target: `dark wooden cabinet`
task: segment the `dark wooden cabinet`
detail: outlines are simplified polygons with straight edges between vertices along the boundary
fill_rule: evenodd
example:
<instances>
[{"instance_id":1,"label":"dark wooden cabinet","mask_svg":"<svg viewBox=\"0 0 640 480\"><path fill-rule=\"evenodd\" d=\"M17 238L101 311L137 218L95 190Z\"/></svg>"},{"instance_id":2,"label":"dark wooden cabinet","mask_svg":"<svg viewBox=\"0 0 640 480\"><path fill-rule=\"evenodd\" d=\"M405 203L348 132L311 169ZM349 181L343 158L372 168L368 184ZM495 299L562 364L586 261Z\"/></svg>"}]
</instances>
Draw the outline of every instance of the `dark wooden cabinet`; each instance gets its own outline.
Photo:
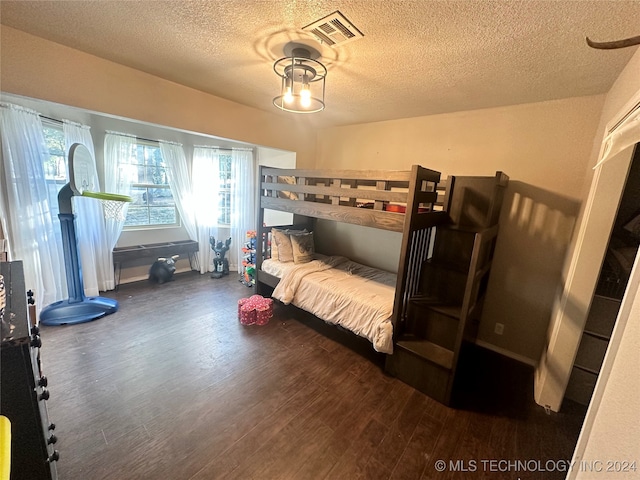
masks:
<instances>
[{"instance_id":1,"label":"dark wooden cabinet","mask_svg":"<svg viewBox=\"0 0 640 480\"><path fill-rule=\"evenodd\" d=\"M6 304L2 320L2 340L0 348L1 360L0 366L1 372L0 413L8 418L11 423L11 480L48 480L57 478L56 465L59 455L55 448L56 438L54 432L55 426L49 422L46 401L49 397L48 380L41 372L40 355L41 340L37 326L32 326L27 313L27 298L24 281L22 262L0 262L0 273L4 279L6 295Z\"/></svg>"}]
</instances>

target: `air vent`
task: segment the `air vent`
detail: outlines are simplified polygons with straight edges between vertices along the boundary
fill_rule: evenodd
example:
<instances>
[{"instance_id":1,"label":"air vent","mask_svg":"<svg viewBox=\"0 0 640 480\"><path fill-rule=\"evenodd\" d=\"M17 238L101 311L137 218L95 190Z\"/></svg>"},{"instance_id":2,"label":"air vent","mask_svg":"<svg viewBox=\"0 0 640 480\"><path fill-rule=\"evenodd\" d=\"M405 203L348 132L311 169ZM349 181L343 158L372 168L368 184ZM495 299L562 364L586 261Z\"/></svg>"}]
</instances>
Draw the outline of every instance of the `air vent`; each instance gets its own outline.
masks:
<instances>
[{"instance_id":1,"label":"air vent","mask_svg":"<svg viewBox=\"0 0 640 480\"><path fill-rule=\"evenodd\" d=\"M365 36L345 17L338 10L331 14L309 25L303 27L303 30L311 33L317 37L320 42L332 47L338 46Z\"/></svg>"}]
</instances>

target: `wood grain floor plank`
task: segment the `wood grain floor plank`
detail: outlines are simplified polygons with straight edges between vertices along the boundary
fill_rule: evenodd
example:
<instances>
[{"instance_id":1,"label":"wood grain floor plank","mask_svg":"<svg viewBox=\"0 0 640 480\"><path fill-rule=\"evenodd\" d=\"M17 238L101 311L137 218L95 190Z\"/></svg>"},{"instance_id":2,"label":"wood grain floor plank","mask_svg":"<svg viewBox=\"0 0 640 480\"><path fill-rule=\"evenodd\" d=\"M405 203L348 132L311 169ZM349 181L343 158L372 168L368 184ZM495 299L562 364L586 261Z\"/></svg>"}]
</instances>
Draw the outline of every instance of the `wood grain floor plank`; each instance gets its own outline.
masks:
<instances>
[{"instance_id":1,"label":"wood grain floor plank","mask_svg":"<svg viewBox=\"0 0 640 480\"><path fill-rule=\"evenodd\" d=\"M317 401L318 396L324 391L319 387L313 387L302 389L292 394L291 398L285 402L271 415L264 415L258 423L244 435L221 452L210 459L202 469L193 476L191 480L203 480L213 478L220 478L236 469L252 455L267 444L272 442L274 437L309 405Z\"/></svg>"},{"instance_id":2,"label":"wood grain floor plank","mask_svg":"<svg viewBox=\"0 0 640 480\"><path fill-rule=\"evenodd\" d=\"M313 402L279 431L270 441L254 452L250 453L245 461L239 467L222 478L229 479L258 478L275 478L266 476L265 472L273 471L274 465L278 465L289 460L296 452L300 442L310 432L321 431L323 435L328 435L331 430L317 418L317 413L321 410L325 403L330 400L330 395L326 392L322 392Z\"/></svg>"},{"instance_id":3,"label":"wood grain floor plank","mask_svg":"<svg viewBox=\"0 0 640 480\"><path fill-rule=\"evenodd\" d=\"M429 468L433 468L433 462L432 455L443 426L443 422L436 419L429 415L425 413L416 427L406 447L402 453L393 470L390 479L404 479L409 480L421 477L423 473Z\"/></svg>"},{"instance_id":4,"label":"wood grain floor plank","mask_svg":"<svg viewBox=\"0 0 640 480\"><path fill-rule=\"evenodd\" d=\"M376 419L371 419L363 430L358 439L352 442L348 449L344 451L325 478L327 479L348 478L366 478L369 462L375 458L375 453L389 428L381 424ZM387 472L386 467L381 467L380 471Z\"/></svg>"},{"instance_id":5,"label":"wood grain floor plank","mask_svg":"<svg viewBox=\"0 0 640 480\"><path fill-rule=\"evenodd\" d=\"M426 396L423 394L414 390L410 394L402 409L397 417L392 423L384 439L378 447L376 453L376 457L379 463L385 466L386 470L393 471L410 441L424 413L424 408L426 401Z\"/></svg>"}]
</instances>

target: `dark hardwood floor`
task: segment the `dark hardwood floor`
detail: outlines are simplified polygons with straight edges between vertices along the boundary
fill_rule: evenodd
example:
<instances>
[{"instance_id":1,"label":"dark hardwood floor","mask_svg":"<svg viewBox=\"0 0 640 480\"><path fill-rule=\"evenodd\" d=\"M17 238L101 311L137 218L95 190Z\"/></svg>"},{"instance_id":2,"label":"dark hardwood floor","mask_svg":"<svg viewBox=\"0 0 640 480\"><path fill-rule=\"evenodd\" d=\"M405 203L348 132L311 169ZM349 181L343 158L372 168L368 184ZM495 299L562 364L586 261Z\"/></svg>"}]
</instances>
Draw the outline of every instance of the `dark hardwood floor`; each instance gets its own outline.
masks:
<instances>
[{"instance_id":1,"label":"dark hardwood floor","mask_svg":"<svg viewBox=\"0 0 640 480\"><path fill-rule=\"evenodd\" d=\"M200 480L205 479L518 479L562 479L566 474L543 462L570 460L585 412L583 408L568 401L562 413L548 415L532 401L532 369L484 350L471 351L459 390L458 408L447 408L383 372L378 355L361 355L361 343L349 348L338 340L351 338L332 327L327 336L317 332L307 319L296 320L296 309L279 306L268 326L241 326L237 319L237 299L253 293L232 275L219 280L187 272L166 285L137 284L123 285L112 295L121 302L118 313L93 322L69 326L41 328L43 370L49 378L49 415L57 425L58 470L61 480L128 479ZM488 461L528 460L527 471ZM439 473L436 460L445 460L446 468Z\"/></svg>"}]
</instances>

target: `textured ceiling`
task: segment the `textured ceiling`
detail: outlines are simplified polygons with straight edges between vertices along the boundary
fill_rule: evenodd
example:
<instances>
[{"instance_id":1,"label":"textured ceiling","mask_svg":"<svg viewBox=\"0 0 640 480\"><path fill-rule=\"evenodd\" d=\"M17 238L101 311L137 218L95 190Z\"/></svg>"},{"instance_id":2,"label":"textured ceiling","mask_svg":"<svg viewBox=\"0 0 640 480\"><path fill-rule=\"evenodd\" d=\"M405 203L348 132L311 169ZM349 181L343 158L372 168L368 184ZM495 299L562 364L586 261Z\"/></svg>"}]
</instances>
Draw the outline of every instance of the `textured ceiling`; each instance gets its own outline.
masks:
<instances>
[{"instance_id":1,"label":"textured ceiling","mask_svg":"<svg viewBox=\"0 0 640 480\"><path fill-rule=\"evenodd\" d=\"M638 47L609 51L590 49L585 42L586 35L598 42L640 35L640 1L497 1L343 0L339 2L317 0L122 1L0 1L0 22L5 25L246 105L284 115L270 103L281 85L272 68L274 60L282 56L285 43L293 40L317 46L328 69L325 112L304 117L315 126L352 124L605 93ZM338 9L364 33L364 38L333 48L319 45L300 28Z\"/></svg>"}]
</instances>

